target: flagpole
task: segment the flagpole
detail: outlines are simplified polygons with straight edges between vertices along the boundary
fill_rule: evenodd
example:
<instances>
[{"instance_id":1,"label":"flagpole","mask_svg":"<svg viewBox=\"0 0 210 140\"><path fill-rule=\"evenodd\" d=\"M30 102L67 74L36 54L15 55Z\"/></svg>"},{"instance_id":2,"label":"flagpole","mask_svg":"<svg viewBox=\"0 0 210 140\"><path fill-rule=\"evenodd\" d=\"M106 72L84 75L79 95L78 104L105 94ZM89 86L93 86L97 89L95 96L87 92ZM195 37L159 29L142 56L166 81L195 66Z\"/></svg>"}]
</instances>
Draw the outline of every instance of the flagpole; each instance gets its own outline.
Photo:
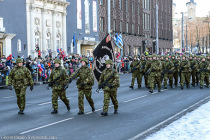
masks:
<instances>
[{"instance_id":1,"label":"flagpole","mask_svg":"<svg viewBox=\"0 0 210 140\"><path fill-rule=\"evenodd\" d=\"M108 13L107 11L108 15L108 34L110 31L110 18L111 20L110 15L110 4L111 6L110 0L107 0L107 9Z\"/></svg>"}]
</instances>

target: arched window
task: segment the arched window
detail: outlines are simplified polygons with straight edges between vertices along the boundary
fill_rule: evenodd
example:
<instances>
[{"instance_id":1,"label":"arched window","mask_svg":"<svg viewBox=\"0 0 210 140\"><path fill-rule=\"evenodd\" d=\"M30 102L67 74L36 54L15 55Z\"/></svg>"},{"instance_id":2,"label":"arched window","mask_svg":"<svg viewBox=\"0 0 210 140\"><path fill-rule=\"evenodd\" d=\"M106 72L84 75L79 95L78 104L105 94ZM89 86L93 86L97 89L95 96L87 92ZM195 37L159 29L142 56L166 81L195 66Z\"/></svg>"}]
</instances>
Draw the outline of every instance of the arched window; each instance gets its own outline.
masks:
<instances>
[{"instance_id":1,"label":"arched window","mask_svg":"<svg viewBox=\"0 0 210 140\"><path fill-rule=\"evenodd\" d=\"M59 33L58 33L56 37L56 45L57 49L60 49L61 47L61 37Z\"/></svg>"},{"instance_id":2,"label":"arched window","mask_svg":"<svg viewBox=\"0 0 210 140\"><path fill-rule=\"evenodd\" d=\"M40 50L40 41L41 43L40 38L40 34L37 30L37 32L35 32L35 49L37 46Z\"/></svg>"},{"instance_id":3,"label":"arched window","mask_svg":"<svg viewBox=\"0 0 210 140\"><path fill-rule=\"evenodd\" d=\"M17 51L20 52L21 52L21 40L19 38L17 41Z\"/></svg>"},{"instance_id":4,"label":"arched window","mask_svg":"<svg viewBox=\"0 0 210 140\"><path fill-rule=\"evenodd\" d=\"M48 31L46 39L46 45L47 49L51 49L51 35Z\"/></svg>"}]
</instances>

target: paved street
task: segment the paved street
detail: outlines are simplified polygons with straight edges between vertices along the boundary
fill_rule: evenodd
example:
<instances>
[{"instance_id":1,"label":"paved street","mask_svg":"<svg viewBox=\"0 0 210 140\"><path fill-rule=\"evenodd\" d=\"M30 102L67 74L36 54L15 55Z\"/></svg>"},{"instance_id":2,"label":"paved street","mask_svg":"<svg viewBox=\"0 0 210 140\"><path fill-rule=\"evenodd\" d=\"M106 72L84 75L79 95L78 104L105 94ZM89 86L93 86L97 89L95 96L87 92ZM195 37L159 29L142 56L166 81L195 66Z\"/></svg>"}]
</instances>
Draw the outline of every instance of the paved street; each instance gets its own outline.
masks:
<instances>
[{"instance_id":1,"label":"paved street","mask_svg":"<svg viewBox=\"0 0 210 140\"><path fill-rule=\"evenodd\" d=\"M33 92L32 92L27 89L27 100L25 112L23 116L17 114L18 109L14 90L0 89L0 132L0 137L7 136L56 136L57 139L85 139L83 140L91 139L98 140L102 139L115 140L130 139L142 133L169 118L200 101L204 99L209 101L210 89L205 88L202 90L198 87L181 90L180 88L164 90L158 94L156 89L153 94L149 94L149 90L144 87L142 89L138 89L136 84L134 90L132 90L128 87L131 81L131 74L120 75L120 80L121 86L118 91L119 110L119 114L115 115L112 104L110 102L109 117L101 117L100 115L103 105L103 92L96 93L97 82L95 82L92 96L95 104L96 112L92 113L90 107L85 98L85 115L79 116L77 115L78 111L77 89L75 84L75 80L71 83L71 87L67 91L67 96L70 100L71 109L69 113L62 101L59 101L59 113L56 115L51 115L52 108L51 105L51 94L52 90L46 91L46 85L35 86Z\"/></svg>"}]
</instances>

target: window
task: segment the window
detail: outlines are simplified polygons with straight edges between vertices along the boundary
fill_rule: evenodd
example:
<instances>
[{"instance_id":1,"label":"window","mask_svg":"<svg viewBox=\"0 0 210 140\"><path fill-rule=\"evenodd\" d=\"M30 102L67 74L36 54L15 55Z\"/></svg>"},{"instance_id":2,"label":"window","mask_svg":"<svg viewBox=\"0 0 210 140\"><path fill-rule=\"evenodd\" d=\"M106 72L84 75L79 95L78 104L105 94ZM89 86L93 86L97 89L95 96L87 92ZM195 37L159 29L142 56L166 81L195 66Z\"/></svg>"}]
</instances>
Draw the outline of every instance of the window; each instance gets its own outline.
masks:
<instances>
[{"instance_id":1,"label":"window","mask_svg":"<svg viewBox=\"0 0 210 140\"><path fill-rule=\"evenodd\" d=\"M128 0L126 0L126 5L125 3L126 8L126 12L128 12Z\"/></svg>"},{"instance_id":2,"label":"window","mask_svg":"<svg viewBox=\"0 0 210 140\"><path fill-rule=\"evenodd\" d=\"M150 10L150 0L143 0L143 9Z\"/></svg>"},{"instance_id":3,"label":"window","mask_svg":"<svg viewBox=\"0 0 210 140\"><path fill-rule=\"evenodd\" d=\"M113 8L115 8L115 0L113 0Z\"/></svg>"},{"instance_id":4,"label":"window","mask_svg":"<svg viewBox=\"0 0 210 140\"><path fill-rule=\"evenodd\" d=\"M17 51L20 52L21 52L21 40L19 38L17 41Z\"/></svg>"},{"instance_id":5,"label":"window","mask_svg":"<svg viewBox=\"0 0 210 140\"><path fill-rule=\"evenodd\" d=\"M138 26L138 34L140 34L140 26Z\"/></svg>"},{"instance_id":6,"label":"window","mask_svg":"<svg viewBox=\"0 0 210 140\"><path fill-rule=\"evenodd\" d=\"M103 5L104 1L103 3L103 0L100 0L100 5Z\"/></svg>"},{"instance_id":7,"label":"window","mask_svg":"<svg viewBox=\"0 0 210 140\"><path fill-rule=\"evenodd\" d=\"M150 30L150 14L148 14L144 13L143 16L143 28L146 30Z\"/></svg>"},{"instance_id":8,"label":"window","mask_svg":"<svg viewBox=\"0 0 210 140\"><path fill-rule=\"evenodd\" d=\"M90 28L89 15L89 0L85 0L85 32L86 34L90 34Z\"/></svg>"},{"instance_id":9,"label":"window","mask_svg":"<svg viewBox=\"0 0 210 140\"><path fill-rule=\"evenodd\" d=\"M134 35L135 30L134 32L134 24L132 24L132 32Z\"/></svg>"},{"instance_id":10,"label":"window","mask_svg":"<svg viewBox=\"0 0 210 140\"><path fill-rule=\"evenodd\" d=\"M122 21L120 21L120 31L122 34Z\"/></svg>"},{"instance_id":11,"label":"window","mask_svg":"<svg viewBox=\"0 0 210 140\"><path fill-rule=\"evenodd\" d=\"M128 25L129 26L127 21L126 26L126 30L127 34L129 30L128 27L129 29Z\"/></svg>"},{"instance_id":12,"label":"window","mask_svg":"<svg viewBox=\"0 0 210 140\"><path fill-rule=\"evenodd\" d=\"M103 31L104 31L104 17L100 17L100 30Z\"/></svg>"},{"instance_id":13,"label":"window","mask_svg":"<svg viewBox=\"0 0 210 140\"><path fill-rule=\"evenodd\" d=\"M40 50L40 41L41 43L40 38L40 33L39 32L35 32L35 47L39 47Z\"/></svg>"},{"instance_id":14,"label":"window","mask_svg":"<svg viewBox=\"0 0 210 140\"><path fill-rule=\"evenodd\" d=\"M119 0L119 5L121 11L122 9L122 0Z\"/></svg>"},{"instance_id":15,"label":"window","mask_svg":"<svg viewBox=\"0 0 210 140\"><path fill-rule=\"evenodd\" d=\"M138 15L140 15L140 4L138 2Z\"/></svg>"},{"instance_id":16,"label":"window","mask_svg":"<svg viewBox=\"0 0 210 140\"><path fill-rule=\"evenodd\" d=\"M46 39L46 45L47 49L51 49L51 35L48 31Z\"/></svg>"},{"instance_id":17,"label":"window","mask_svg":"<svg viewBox=\"0 0 210 140\"><path fill-rule=\"evenodd\" d=\"M116 20L113 20L113 31L116 31Z\"/></svg>"},{"instance_id":18,"label":"window","mask_svg":"<svg viewBox=\"0 0 210 140\"><path fill-rule=\"evenodd\" d=\"M61 44L60 40L61 40L60 34L57 34L56 39L56 48L59 49L61 48Z\"/></svg>"},{"instance_id":19,"label":"window","mask_svg":"<svg viewBox=\"0 0 210 140\"><path fill-rule=\"evenodd\" d=\"M132 12L133 14L135 9L134 8L134 1L132 1Z\"/></svg>"}]
</instances>

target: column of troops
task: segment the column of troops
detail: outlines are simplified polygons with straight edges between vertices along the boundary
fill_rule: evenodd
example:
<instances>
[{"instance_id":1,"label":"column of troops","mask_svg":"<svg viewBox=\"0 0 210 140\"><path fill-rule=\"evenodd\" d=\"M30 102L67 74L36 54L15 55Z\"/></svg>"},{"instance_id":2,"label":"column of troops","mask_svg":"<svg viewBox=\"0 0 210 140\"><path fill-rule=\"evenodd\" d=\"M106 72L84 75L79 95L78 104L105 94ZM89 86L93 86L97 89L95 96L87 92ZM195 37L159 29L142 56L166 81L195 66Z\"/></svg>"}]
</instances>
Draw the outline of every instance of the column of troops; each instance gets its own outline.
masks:
<instances>
[{"instance_id":1,"label":"column of troops","mask_svg":"<svg viewBox=\"0 0 210 140\"><path fill-rule=\"evenodd\" d=\"M169 56L167 55L163 56L157 55L153 54L155 55L150 55L146 56L142 55L139 60L137 56L134 56L133 61L130 66L130 71L132 74L132 81L130 86L128 86L132 89L134 88L134 84L136 77L137 79L138 88L141 88L143 76L145 81L145 85L149 90L150 93L153 93L153 91L157 84L158 90L159 93L161 90L161 85L163 81L164 89L168 89L168 83L169 81L169 85L172 89L178 86L179 82L182 90L186 84L186 88L190 88L190 86L200 86L200 89L203 89L205 82L205 87L209 88L210 63L210 54L205 55L207 56L197 55L188 55L190 56L185 55L179 56L173 55Z\"/></svg>"}]
</instances>

